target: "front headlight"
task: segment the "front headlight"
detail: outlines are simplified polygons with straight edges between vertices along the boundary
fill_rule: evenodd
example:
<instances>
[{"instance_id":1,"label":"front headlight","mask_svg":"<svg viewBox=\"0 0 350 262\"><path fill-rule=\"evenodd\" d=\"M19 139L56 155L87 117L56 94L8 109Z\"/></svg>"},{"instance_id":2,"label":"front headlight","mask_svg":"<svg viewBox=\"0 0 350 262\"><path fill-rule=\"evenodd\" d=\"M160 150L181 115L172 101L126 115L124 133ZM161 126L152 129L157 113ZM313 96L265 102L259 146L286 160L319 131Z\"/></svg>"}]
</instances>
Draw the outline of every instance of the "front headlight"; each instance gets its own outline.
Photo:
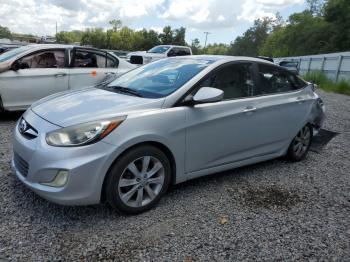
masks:
<instances>
[{"instance_id":1,"label":"front headlight","mask_svg":"<svg viewBox=\"0 0 350 262\"><path fill-rule=\"evenodd\" d=\"M53 146L70 147L77 146L81 146L97 142L98 141L105 137L116 128L124 121L126 116L110 119L85 123L63 128L47 133L46 137L46 141L49 145Z\"/></svg>"}]
</instances>

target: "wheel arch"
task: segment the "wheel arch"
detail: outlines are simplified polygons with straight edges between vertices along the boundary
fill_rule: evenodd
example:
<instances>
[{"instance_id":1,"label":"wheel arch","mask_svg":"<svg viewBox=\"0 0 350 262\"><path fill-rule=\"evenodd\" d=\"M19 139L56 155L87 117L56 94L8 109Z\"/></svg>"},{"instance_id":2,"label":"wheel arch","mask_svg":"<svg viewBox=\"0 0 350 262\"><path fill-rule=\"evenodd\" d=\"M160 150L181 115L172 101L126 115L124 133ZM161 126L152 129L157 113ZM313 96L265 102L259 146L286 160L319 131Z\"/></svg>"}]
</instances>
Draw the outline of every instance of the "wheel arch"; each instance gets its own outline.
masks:
<instances>
[{"instance_id":1,"label":"wheel arch","mask_svg":"<svg viewBox=\"0 0 350 262\"><path fill-rule=\"evenodd\" d=\"M1 93L0 96L0 113L5 111L2 100Z\"/></svg>"},{"instance_id":2,"label":"wheel arch","mask_svg":"<svg viewBox=\"0 0 350 262\"><path fill-rule=\"evenodd\" d=\"M157 141L143 141L145 142L140 142L133 145L127 148L120 153L113 161L109 167L107 172L104 177L101 191L101 195L100 200L101 202L105 200L105 195L106 183L107 177L111 169L118 159L119 159L125 154L131 150L132 150L138 147L148 145L155 147L159 149L165 154L168 159L170 163L171 169L171 184L175 184L176 182L176 163L175 158L173 153L169 148L169 147L162 143Z\"/></svg>"}]
</instances>

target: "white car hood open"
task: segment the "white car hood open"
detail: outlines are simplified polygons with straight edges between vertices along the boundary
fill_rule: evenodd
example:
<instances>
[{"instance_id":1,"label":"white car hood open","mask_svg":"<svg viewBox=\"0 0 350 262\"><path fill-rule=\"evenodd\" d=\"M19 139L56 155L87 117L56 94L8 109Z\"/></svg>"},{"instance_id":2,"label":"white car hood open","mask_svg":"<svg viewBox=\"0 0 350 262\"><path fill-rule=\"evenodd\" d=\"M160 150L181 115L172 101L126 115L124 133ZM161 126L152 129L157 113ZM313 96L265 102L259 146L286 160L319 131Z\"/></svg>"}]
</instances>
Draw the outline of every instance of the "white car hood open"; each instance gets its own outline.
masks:
<instances>
[{"instance_id":1,"label":"white car hood open","mask_svg":"<svg viewBox=\"0 0 350 262\"><path fill-rule=\"evenodd\" d=\"M161 108L164 99L153 99L143 98L125 94L116 93L101 89L92 88L88 89L72 91L56 94L40 100L32 105L31 110L44 119L56 125L63 127L91 121L99 119L103 119L115 116L127 114L127 112L148 109L154 109Z\"/></svg>"}]
</instances>

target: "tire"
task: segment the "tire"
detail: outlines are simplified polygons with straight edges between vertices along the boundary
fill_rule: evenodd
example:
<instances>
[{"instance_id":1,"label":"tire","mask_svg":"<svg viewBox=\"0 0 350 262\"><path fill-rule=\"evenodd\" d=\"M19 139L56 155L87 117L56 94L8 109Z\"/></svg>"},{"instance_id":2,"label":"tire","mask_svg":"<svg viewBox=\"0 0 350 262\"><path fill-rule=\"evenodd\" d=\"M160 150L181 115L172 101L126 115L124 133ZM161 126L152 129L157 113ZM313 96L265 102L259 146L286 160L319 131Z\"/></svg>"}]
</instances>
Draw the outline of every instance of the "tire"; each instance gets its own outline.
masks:
<instances>
[{"instance_id":1,"label":"tire","mask_svg":"<svg viewBox=\"0 0 350 262\"><path fill-rule=\"evenodd\" d=\"M303 160L306 156L308 152L311 145L313 133L313 128L309 125L305 125L298 133L294 138L289 147L287 153L287 158L290 160L295 162Z\"/></svg>"},{"instance_id":2,"label":"tire","mask_svg":"<svg viewBox=\"0 0 350 262\"><path fill-rule=\"evenodd\" d=\"M108 173L105 188L107 202L116 210L120 213L131 214L137 214L150 209L158 203L163 194L167 191L171 178L171 169L169 160L163 152L155 147L146 145L131 149L122 155L113 165Z\"/></svg>"},{"instance_id":3,"label":"tire","mask_svg":"<svg viewBox=\"0 0 350 262\"><path fill-rule=\"evenodd\" d=\"M0 94L0 113L4 113L5 112L5 108L4 110L2 99Z\"/></svg>"}]
</instances>

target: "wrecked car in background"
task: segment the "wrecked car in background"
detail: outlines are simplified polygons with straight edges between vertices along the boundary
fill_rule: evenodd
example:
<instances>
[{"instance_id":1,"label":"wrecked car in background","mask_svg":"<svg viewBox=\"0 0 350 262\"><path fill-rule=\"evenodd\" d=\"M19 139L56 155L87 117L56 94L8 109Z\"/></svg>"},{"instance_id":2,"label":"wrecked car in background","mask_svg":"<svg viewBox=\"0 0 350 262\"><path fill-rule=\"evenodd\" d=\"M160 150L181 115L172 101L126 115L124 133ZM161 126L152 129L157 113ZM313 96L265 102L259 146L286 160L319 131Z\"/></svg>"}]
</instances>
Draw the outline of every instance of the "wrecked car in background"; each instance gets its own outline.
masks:
<instances>
[{"instance_id":1,"label":"wrecked car in background","mask_svg":"<svg viewBox=\"0 0 350 262\"><path fill-rule=\"evenodd\" d=\"M15 111L27 109L34 102L42 98L52 94L71 89L76 89L94 86L112 75L118 75L126 72L136 67L108 52L93 48L79 47L70 45L46 44L35 44L17 48L0 55L0 111Z\"/></svg>"}]
</instances>

